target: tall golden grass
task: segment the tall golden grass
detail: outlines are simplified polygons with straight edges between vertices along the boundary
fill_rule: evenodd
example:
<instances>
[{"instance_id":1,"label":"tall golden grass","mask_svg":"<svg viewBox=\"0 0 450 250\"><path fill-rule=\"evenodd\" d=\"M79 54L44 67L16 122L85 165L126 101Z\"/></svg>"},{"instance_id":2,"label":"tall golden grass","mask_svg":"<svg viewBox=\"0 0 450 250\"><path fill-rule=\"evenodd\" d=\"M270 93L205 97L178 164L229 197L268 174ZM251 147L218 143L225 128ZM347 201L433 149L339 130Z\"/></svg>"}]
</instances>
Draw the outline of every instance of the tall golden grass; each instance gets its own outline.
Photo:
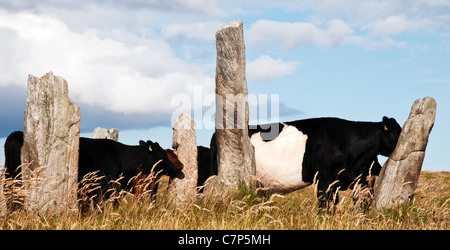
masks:
<instances>
[{"instance_id":1,"label":"tall golden grass","mask_svg":"<svg viewBox=\"0 0 450 250\"><path fill-rule=\"evenodd\" d=\"M169 200L170 190L167 178L162 178L156 199L151 199L149 193L142 194L137 197L129 192L122 192L120 201L116 203L107 200L100 206L92 206L88 211L75 213L37 215L26 211L22 208L17 208L0 218L0 229L37 229L158 229L278 229L450 229L450 172L422 172L420 177L416 194L413 201L409 206L377 211L371 209L365 210L354 204L352 190L345 191L340 193L340 201L333 209L334 213L327 213L319 212L313 185L285 196L277 195L267 196L259 193L254 190L243 187L236 193L217 193L199 196L195 203L185 206L176 206ZM20 195L11 197L15 203L20 205L21 201Z\"/></svg>"}]
</instances>

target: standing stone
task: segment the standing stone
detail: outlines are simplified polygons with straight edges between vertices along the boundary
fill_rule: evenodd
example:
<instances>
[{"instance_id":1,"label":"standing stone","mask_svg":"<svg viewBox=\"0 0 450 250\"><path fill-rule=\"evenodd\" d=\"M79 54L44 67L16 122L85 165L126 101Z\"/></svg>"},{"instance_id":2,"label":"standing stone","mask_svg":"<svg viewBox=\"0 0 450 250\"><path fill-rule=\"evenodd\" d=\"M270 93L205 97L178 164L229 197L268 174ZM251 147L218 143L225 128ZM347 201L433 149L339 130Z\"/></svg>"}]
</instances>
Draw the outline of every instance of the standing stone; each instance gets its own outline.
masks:
<instances>
[{"instance_id":1,"label":"standing stone","mask_svg":"<svg viewBox=\"0 0 450 250\"><path fill-rule=\"evenodd\" d=\"M4 194L5 176L5 172L6 170L4 166L0 171L0 217L3 216L5 216L7 212L7 203L6 198Z\"/></svg>"},{"instance_id":2,"label":"standing stone","mask_svg":"<svg viewBox=\"0 0 450 250\"><path fill-rule=\"evenodd\" d=\"M76 200L79 152L80 116L80 108L69 100L67 83L63 78L55 76L50 71L41 78L29 75L28 81L24 125L24 143L22 149L21 159L23 164L29 164L23 169L24 187L29 193L25 200L25 209L41 213L46 212L55 212L60 213L68 210L77 208Z\"/></svg>"},{"instance_id":3,"label":"standing stone","mask_svg":"<svg viewBox=\"0 0 450 250\"><path fill-rule=\"evenodd\" d=\"M237 190L241 183L251 186L253 183L251 176L255 176L256 172L254 155L254 151L248 136L248 129L249 111L247 99L248 94L246 76L245 48L242 21L233 21L219 28L216 34L217 60L216 65L216 115L215 119L217 151L217 161L219 174L218 179L219 183L224 185L226 189Z\"/></svg>"},{"instance_id":4,"label":"standing stone","mask_svg":"<svg viewBox=\"0 0 450 250\"><path fill-rule=\"evenodd\" d=\"M396 206L409 204L414 195L418 179L422 166L425 155L425 150L428 142L428 138L434 124L437 104L434 99L430 97L422 99L417 99L414 103L408 118L402 129L396 148L384 165L380 174L375 193L374 205L377 210L384 208L391 208Z\"/></svg>"},{"instance_id":5,"label":"standing stone","mask_svg":"<svg viewBox=\"0 0 450 250\"><path fill-rule=\"evenodd\" d=\"M173 130L172 147L178 159L184 166L182 170L185 176L183 180L175 179L174 182L174 200L176 205L190 204L191 202L195 200L196 194L196 187L198 175L197 151L197 147L195 131L195 122L190 115L183 111L183 112L178 115L173 126Z\"/></svg>"},{"instance_id":6,"label":"standing stone","mask_svg":"<svg viewBox=\"0 0 450 250\"><path fill-rule=\"evenodd\" d=\"M97 139L108 139L116 141L118 141L118 138L119 134L118 129L113 128L109 129L110 130L101 127L97 127L94 131L92 137L92 138Z\"/></svg>"}]
</instances>

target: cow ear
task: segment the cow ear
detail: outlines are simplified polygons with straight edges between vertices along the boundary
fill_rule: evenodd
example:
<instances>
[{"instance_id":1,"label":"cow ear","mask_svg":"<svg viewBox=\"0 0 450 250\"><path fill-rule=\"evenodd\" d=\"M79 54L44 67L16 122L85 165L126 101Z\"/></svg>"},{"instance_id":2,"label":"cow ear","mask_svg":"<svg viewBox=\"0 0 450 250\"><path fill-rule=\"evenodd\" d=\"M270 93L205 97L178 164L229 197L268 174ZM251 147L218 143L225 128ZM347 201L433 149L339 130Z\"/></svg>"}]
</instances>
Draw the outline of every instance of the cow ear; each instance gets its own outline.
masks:
<instances>
[{"instance_id":1,"label":"cow ear","mask_svg":"<svg viewBox=\"0 0 450 250\"><path fill-rule=\"evenodd\" d=\"M388 117L384 116L383 119L383 123L382 121L383 125L383 129L384 131L388 131L389 119Z\"/></svg>"},{"instance_id":2,"label":"cow ear","mask_svg":"<svg viewBox=\"0 0 450 250\"><path fill-rule=\"evenodd\" d=\"M153 145L153 147L159 150L160 148L162 151L162 148L159 144L158 142L154 142Z\"/></svg>"},{"instance_id":3,"label":"cow ear","mask_svg":"<svg viewBox=\"0 0 450 250\"><path fill-rule=\"evenodd\" d=\"M148 145L148 150L149 152L153 152L155 149L153 142L151 140L147 140L146 145L147 147Z\"/></svg>"}]
</instances>

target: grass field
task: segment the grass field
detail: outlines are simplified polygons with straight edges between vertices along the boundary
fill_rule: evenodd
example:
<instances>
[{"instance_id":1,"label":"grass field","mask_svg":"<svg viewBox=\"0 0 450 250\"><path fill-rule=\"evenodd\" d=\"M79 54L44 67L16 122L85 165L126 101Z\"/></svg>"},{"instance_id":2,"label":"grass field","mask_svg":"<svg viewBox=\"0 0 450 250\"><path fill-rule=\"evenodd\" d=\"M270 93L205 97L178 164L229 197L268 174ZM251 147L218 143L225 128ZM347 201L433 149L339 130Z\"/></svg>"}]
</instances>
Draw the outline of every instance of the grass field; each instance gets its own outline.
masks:
<instances>
[{"instance_id":1,"label":"grass field","mask_svg":"<svg viewBox=\"0 0 450 250\"><path fill-rule=\"evenodd\" d=\"M351 191L340 192L340 203L334 208L334 213L319 213L313 185L285 196L264 197L251 190L242 190L234 194L217 194L199 197L195 204L182 208L178 208L170 204L167 198L167 180L163 180L156 201L152 202L147 198L137 201L133 195L127 194L117 206L108 203L100 210L93 210L83 214L78 212L61 215L52 214L42 215L34 215L20 209L0 218L0 229L149 229L292 229L445 229L450 229L450 172L431 172L423 171L420 176L417 191L413 202L408 206L399 208L380 211L369 210L365 211L353 204Z\"/></svg>"}]
</instances>

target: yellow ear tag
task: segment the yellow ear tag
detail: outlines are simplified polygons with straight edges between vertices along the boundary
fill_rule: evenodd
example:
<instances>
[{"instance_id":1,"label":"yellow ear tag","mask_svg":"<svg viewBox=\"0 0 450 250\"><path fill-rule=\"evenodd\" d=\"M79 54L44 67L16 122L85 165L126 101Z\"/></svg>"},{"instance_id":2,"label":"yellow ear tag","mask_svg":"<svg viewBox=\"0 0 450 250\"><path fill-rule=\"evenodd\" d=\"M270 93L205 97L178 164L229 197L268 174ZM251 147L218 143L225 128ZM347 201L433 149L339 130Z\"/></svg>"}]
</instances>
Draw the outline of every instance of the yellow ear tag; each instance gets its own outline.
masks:
<instances>
[{"instance_id":1,"label":"yellow ear tag","mask_svg":"<svg viewBox=\"0 0 450 250\"><path fill-rule=\"evenodd\" d=\"M388 130L385 124L384 126L384 130L387 131Z\"/></svg>"},{"instance_id":2,"label":"yellow ear tag","mask_svg":"<svg viewBox=\"0 0 450 250\"><path fill-rule=\"evenodd\" d=\"M148 149L150 150L148 151L152 151L151 145L150 144Z\"/></svg>"}]
</instances>

